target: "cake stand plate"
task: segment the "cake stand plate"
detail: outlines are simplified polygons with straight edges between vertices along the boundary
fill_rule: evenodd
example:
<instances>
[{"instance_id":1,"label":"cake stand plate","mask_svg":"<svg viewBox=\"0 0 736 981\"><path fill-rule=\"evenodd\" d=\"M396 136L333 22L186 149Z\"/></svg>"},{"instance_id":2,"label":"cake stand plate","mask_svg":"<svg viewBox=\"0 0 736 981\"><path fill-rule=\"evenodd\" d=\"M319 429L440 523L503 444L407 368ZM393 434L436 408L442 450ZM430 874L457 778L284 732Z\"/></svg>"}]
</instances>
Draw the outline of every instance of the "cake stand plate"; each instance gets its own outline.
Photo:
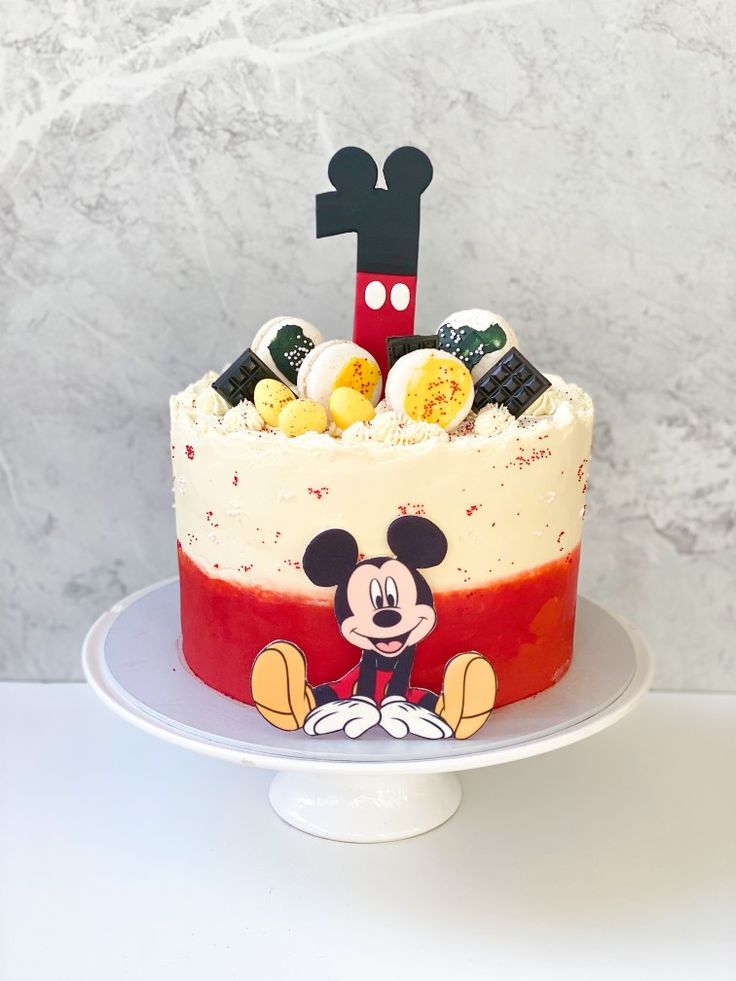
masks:
<instances>
[{"instance_id":1,"label":"cake stand plate","mask_svg":"<svg viewBox=\"0 0 736 981\"><path fill-rule=\"evenodd\" d=\"M649 688L652 660L638 630L590 600L579 598L573 663L564 678L542 694L495 710L481 731L467 741L445 740L393 739L378 728L353 741L343 735L315 737L279 731L266 723L254 708L231 699L202 684L185 665L180 649L178 580L174 579L148 587L120 601L93 624L82 646L85 677L99 697L123 718L152 734L183 747L240 764L279 771L270 786L270 801L277 814L292 826L321 837L354 842L376 842L410 837L437 827L453 815L462 800L457 771L505 763L554 750L593 735L623 718Z\"/></svg>"}]
</instances>

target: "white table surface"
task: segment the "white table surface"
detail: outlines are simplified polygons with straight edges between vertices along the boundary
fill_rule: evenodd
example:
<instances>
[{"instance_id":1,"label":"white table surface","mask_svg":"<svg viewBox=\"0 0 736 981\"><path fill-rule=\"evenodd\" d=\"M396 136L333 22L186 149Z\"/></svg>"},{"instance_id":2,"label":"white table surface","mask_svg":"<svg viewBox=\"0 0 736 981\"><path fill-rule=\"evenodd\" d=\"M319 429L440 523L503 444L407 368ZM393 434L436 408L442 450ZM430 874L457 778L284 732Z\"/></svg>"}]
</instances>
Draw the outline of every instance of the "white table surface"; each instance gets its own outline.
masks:
<instances>
[{"instance_id":1,"label":"white table surface","mask_svg":"<svg viewBox=\"0 0 736 981\"><path fill-rule=\"evenodd\" d=\"M0 976L3 981L217 980L252 978L334 981L508 979L684 979L736 979L736 695L651 694L632 715L605 733L549 755L463 774L464 802L453 821L423 837L384 845L348 845L311 838L282 824L266 803L269 774L196 755L139 732L105 709L84 685L0 685Z\"/></svg>"}]
</instances>

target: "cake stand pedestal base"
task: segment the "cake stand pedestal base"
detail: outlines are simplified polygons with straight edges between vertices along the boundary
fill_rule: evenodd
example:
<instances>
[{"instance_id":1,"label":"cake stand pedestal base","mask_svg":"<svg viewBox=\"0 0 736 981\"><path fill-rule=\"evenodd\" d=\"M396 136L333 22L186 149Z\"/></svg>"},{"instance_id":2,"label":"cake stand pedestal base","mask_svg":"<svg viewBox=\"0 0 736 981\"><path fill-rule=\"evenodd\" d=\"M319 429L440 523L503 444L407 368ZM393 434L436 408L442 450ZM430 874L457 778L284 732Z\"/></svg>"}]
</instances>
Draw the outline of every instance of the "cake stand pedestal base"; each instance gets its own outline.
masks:
<instances>
[{"instance_id":1,"label":"cake stand pedestal base","mask_svg":"<svg viewBox=\"0 0 736 981\"><path fill-rule=\"evenodd\" d=\"M551 688L534 697L496 709L479 732L467 740L393 739L377 726L354 741L341 734L317 737L274 729L252 707L233 700L206 686L190 672L179 650L180 620L178 581L171 581L149 587L119 602L93 625L84 642L83 663L88 681L103 702L128 721L151 734L185 748L239 764L278 771L270 790L270 801L276 813L291 826L320 837L349 842L381 842L411 837L440 826L456 812L462 797L456 772L511 762L561 748L593 735L623 718L647 690L652 674L651 656L636 629L598 605L579 597L573 661L566 675Z\"/></svg>"},{"instance_id":2,"label":"cake stand pedestal base","mask_svg":"<svg viewBox=\"0 0 736 981\"><path fill-rule=\"evenodd\" d=\"M426 774L394 774L357 775L282 771L277 774L270 785L269 800L276 813L287 823L300 830L319 837L348 842L379 842L409 838L431 830L446 822L459 807L462 794L459 780L454 773Z\"/></svg>"}]
</instances>

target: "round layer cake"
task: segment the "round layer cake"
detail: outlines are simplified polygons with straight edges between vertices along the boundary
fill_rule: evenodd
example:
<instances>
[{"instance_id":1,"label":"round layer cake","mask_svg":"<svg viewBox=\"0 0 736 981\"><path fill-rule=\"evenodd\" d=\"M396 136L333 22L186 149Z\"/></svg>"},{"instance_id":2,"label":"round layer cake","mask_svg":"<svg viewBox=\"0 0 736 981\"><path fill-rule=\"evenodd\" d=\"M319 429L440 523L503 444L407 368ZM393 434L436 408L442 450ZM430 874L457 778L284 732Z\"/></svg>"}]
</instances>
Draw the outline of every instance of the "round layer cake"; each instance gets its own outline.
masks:
<instances>
[{"instance_id":1,"label":"round layer cake","mask_svg":"<svg viewBox=\"0 0 736 981\"><path fill-rule=\"evenodd\" d=\"M346 529L358 543L360 558L389 555L386 530L399 515L418 515L430 519L446 536L448 547L444 561L423 573L433 593L437 619L435 630L418 644L411 682L439 692L446 663L459 652L478 651L492 663L498 680L497 706L528 697L554 684L565 673L572 657L578 566L593 418L592 400L580 389L550 374L551 388L518 420L504 408L492 404L449 433L434 424L412 421L380 405L373 420L291 438L266 425L250 401L231 408L210 385L217 376L212 372L171 399L171 436L181 593L182 647L187 664L202 681L227 695L251 704L250 677L256 655L276 639L286 638L306 654L310 685L317 686L341 677L356 664L356 650L338 631L331 592L312 583L301 566L306 547L315 536L328 529Z\"/></svg>"}]
</instances>

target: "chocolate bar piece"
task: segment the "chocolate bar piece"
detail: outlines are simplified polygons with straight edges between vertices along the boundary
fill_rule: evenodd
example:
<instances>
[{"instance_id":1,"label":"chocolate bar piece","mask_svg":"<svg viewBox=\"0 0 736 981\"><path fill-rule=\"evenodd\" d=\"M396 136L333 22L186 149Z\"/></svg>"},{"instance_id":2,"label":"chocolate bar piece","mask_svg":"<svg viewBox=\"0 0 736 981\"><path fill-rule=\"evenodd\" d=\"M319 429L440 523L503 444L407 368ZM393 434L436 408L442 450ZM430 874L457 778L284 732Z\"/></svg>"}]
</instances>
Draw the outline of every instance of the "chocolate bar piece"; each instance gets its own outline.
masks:
<instances>
[{"instance_id":1,"label":"chocolate bar piece","mask_svg":"<svg viewBox=\"0 0 736 981\"><path fill-rule=\"evenodd\" d=\"M389 370L399 358L412 351L424 349L437 349L437 336L433 334L431 335L422 335L413 334L409 335L388 337L386 341L387 354Z\"/></svg>"},{"instance_id":2,"label":"chocolate bar piece","mask_svg":"<svg viewBox=\"0 0 736 981\"><path fill-rule=\"evenodd\" d=\"M280 380L249 347L226 370L223 374L212 383L213 387L232 407L245 400L254 401L254 388L260 380L268 379Z\"/></svg>"},{"instance_id":3,"label":"chocolate bar piece","mask_svg":"<svg viewBox=\"0 0 736 981\"><path fill-rule=\"evenodd\" d=\"M513 416L518 417L528 408L551 386L551 382L544 376L515 348L511 348L475 385L475 397L472 410L477 413L488 404L492 403L505 406Z\"/></svg>"}]
</instances>

